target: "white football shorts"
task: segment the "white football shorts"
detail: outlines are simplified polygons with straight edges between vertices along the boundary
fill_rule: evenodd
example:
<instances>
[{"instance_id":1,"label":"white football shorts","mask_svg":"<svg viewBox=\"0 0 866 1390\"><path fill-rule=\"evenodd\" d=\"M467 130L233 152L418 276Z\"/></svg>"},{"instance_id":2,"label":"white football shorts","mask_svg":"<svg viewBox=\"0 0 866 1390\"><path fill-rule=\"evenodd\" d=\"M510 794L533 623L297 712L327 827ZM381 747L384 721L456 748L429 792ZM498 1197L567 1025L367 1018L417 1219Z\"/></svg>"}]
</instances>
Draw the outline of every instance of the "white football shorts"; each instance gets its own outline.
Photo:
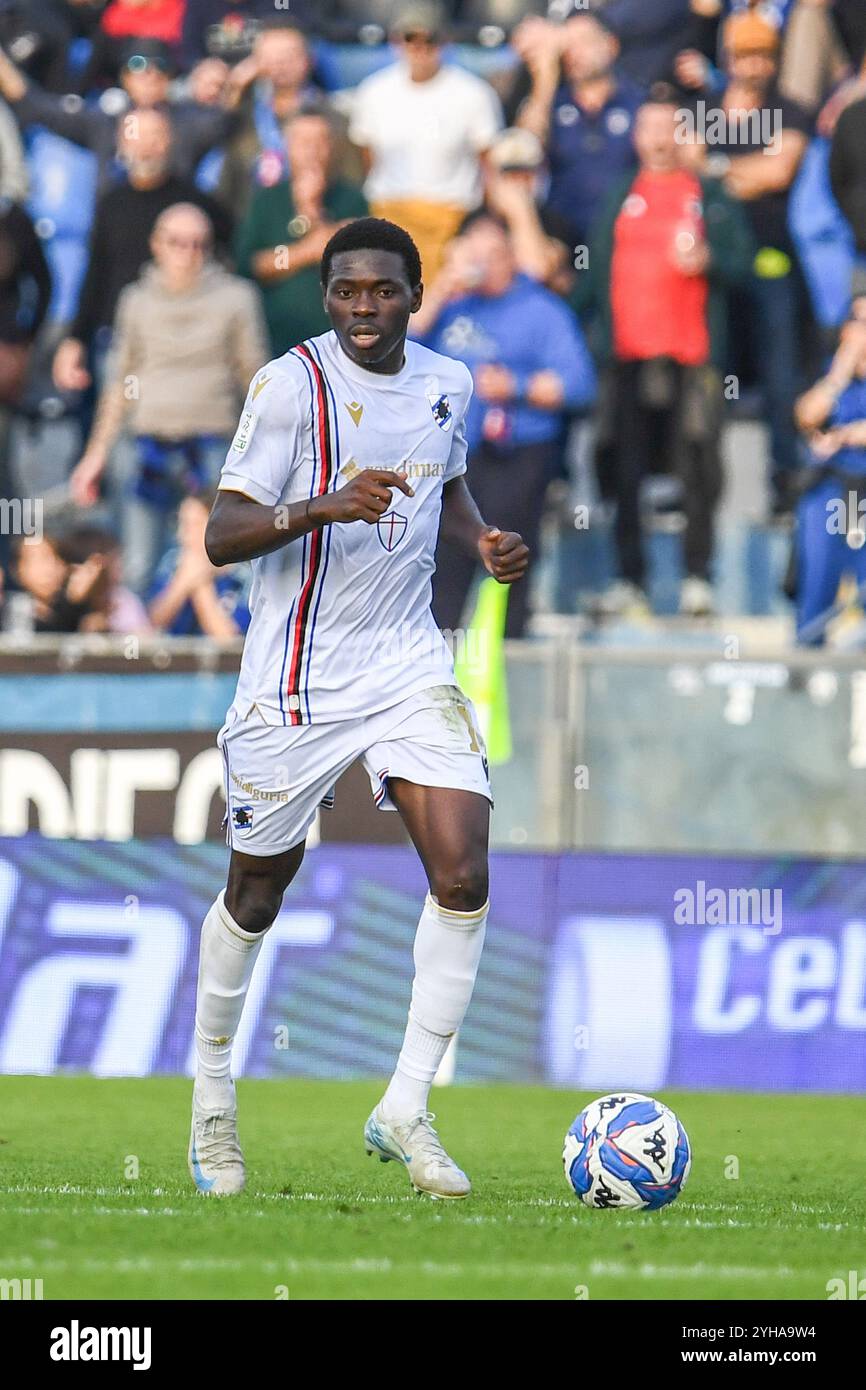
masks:
<instances>
[{"instance_id":1,"label":"white football shorts","mask_svg":"<svg viewBox=\"0 0 866 1390\"><path fill-rule=\"evenodd\" d=\"M284 852L305 838L320 806L333 807L336 781L357 759L362 757L378 809L396 810L388 792L388 777L401 778L420 785L468 790L484 796L493 804L488 775L486 751L473 705L457 686L439 686L423 690L384 710L356 719L292 727L267 724L255 707L245 719L232 709L216 740L224 759L227 803L226 838L231 848L251 856L270 857Z\"/></svg>"}]
</instances>

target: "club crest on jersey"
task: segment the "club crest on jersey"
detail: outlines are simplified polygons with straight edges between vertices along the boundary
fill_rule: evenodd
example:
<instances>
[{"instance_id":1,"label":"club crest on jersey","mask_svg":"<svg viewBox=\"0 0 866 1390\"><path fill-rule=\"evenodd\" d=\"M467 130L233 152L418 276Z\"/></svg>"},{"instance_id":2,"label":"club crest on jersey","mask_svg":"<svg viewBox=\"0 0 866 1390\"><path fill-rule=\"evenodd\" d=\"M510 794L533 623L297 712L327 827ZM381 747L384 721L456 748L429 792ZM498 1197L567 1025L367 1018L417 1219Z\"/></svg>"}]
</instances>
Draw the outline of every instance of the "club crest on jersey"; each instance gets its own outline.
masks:
<instances>
[{"instance_id":1,"label":"club crest on jersey","mask_svg":"<svg viewBox=\"0 0 866 1390\"><path fill-rule=\"evenodd\" d=\"M395 512L389 512L378 519L377 524L378 538L384 549L390 553L394 551L402 540L406 533L408 525L407 517Z\"/></svg>"},{"instance_id":2,"label":"club crest on jersey","mask_svg":"<svg viewBox=\"0 0 866 1390\"><path fill-rule=\"evenodd\" d=\"M439 428L446 432L451 428L453 417L449 399L446 394L429 394L427 398L430 404L434 419Z\"/></svg>"},{"instance_id":3,"label":"club crest on jersey","mask_svg":"<svg viewBox=\"0 0 866 1390\"><path fill-rule=\"evenodd\" d=\"M237 835L242 838L251 834L253 828L254 808L251 804L239 804L233 803L231 812L232 824Z\"/></svg>"}]
</instances>

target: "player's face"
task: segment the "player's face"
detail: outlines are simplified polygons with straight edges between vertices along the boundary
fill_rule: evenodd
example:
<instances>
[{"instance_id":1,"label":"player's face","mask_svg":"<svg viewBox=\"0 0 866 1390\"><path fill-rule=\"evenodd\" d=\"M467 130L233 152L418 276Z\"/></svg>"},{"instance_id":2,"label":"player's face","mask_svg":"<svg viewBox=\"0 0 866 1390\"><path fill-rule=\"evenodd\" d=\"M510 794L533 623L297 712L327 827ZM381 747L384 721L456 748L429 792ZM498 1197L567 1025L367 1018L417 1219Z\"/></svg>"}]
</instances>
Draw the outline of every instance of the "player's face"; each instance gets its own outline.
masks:
<instances>
[{"instance_id":1,"label":"player's face","mask_svg":"<svg viewBox=\"0 0 866 1390\"><path fill-rule=\"evenodd\" d=\"M421 306L422 286L410 286L402 256L393 251L359 250L340 253L334 257L325 297L325 305L342 348L355 363L372 371L387 373L399 371L403 361L406 335L410 316Z\"/></svg>"}]
</instances>

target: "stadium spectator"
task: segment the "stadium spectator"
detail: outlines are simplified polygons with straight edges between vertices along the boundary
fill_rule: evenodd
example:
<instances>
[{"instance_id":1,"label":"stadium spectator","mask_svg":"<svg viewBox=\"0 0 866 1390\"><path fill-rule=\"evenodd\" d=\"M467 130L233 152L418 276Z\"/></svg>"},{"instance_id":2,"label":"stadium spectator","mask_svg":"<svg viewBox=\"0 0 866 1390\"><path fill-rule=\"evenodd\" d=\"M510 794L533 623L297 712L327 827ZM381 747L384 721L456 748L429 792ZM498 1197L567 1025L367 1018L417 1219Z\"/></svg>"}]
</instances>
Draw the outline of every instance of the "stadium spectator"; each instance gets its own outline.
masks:
<instances>
[{"instance_id":1,"label":"stadium spectator","mask_svg":"<svg viewBox=\"0 0 866 1390\"><path fill-rule=\"evenodd\" d=\"M189 203L168 208L156 221L151 240L153 262L119 297L110 366L87 447L69 482L74 500L83 507L95 502L113 444L125 423L134 447L134 466L121 506L127 570L132 587L141 592L148 586L183 495L207 488L218 476L248 383L268 357L257 291L246 281L231 275L211 260L212 227L200 208Z\"/></svg>"},{"instance_id":2,"label":"stadium spectator","mask_svg":"<svg viewBox=\"0 0 866 1390\"><path fill-rule=\"evenodd\" d=\"M744 205L758 246L752 277L738 304L737 328L742 341L751 343L754 372L761 387L770 430L772 487L775 508L787 509L787 482L798 463L797 435L792 412L800 378L804 331L808 323L808 297L789 227L789 199L807 146L812 124L805 110L780 94L777 86L779 30L757 12L732 15L723 29L727 84L716 112L725 119L714 144L697 144L690 152L697 157L698 167L724 178L728 191Z\"/></svg>"},{"instance_id":3,"label":"stadium spectator","mask_svg":"<svg viewBox=\"0 0 866 1390\"><path fill-rule=\"evenodd\" d=\"M217 58L232 66L251 55L259 31L263 24L273 19L275 11L272 0L187 0L183 22L182 59L184 66L190 68L203 58L210 57Z\"/></svg>"},{"instance_id":4,"label":"stadium spectator","mask_svg":"<svg viewBox=\"0 0 866 1390\"><path fill-rule=\"evenodd\" d=\"M688 35L692 8L689 0L607 0L602 9L603 22L619 43L618 69L622 75L634 83L644 92L648 92L654 82L667 78L672 70L675 56L683 45L683 38Z\"/></svg>"},{"instance_id":5,"label":"stadium spectator","mask_svg":"<svg viewBox=\"0 0 866 1390\"><path fill-rule=\"evenodd\" d=\"M0 198L5 198L15 202L23 201L27 196L29 182L23 147L17 122L8 104L0 98Z\"/></svg>"},{"instance_id":6,"label":"stadium spectator","mask_svg":"<svg viewBox=\"0 0 866 1390\"><path fill-rule=\"evenodd\" d=\"M558 292L568 293L573 279L573 252L569 226L565 219L543 203L542 196L545 157L542 144L532 132L519 128L510 128L498 137L490 152L484 205L507 221L519 270Z\"/></svg>"},{"instance_id":7,"label":"stadium spectator","mask_svg":"<svg viewBox=\"0 0 866 1390\"><path fill-rule=\"evenodd\" d=\"M233 68L229 81L229 104L239 110L239 128L229 143L216 195L239 218L245 212L255 187L270 187L287 177L288 165L282 124L301 109L323 101L323 94L314 81L312 56L304 33L294 24L272 22L258 31L251 56Z\"/></svg>"},{"instance_id":8,"label":"stadium spectator","mask_svg":"<svg viewBox=\"0 0 866 1390\"><path fill-rule=\"evenodd\" d=\"M636 179L628 176L614 193L592 241L587 273L578 276L577 301L582 307L594 302L600 311L597 349L606 367L598 454L602 488L616 500L615 532L621 576L602 599L601 611L610 614L646 607L640 497L642 479L654 472L673 472L681 481L685 514L683 611L696 616L711 611L710 569L714 513L722 483L719 444L723 398L721 370L725 362L727 290L749 276L754 249L745 214L717 180L700 179L684 165L683 146L677 142L678 109L671 103L647 103L639 111L635 134L640 166Z\"/></svg>"},{"instance_id":9,"label":"stadium spectator","mask_svg":"<svg viewBox=\"0 0 866 1390\"><path fill-rule=\"evenodd\" d=\"M368 214L366 201L359 189L333 177L334 139L328 112L312 109L296 113L284 125L291 177L271 187L257 189L236 241L238 271L255 279L261 288L273 356L281 355L305 339L326 332L331 327L324 309L318 267L326 244L342 222Z\"/></svg>"},{"instance_id":10,"label":"stadium spectator","mask_svg":"<svg viewBox=\"0 0 866 1390\"><path fill-rule=\"evenodd\" d=\"M817 110L831 90L849 74L851 63L836 23L838 16L834 0L796 0L790 10L783 44L779 80L779 88L783 94L813 112Z\"/></svg>"},{"instance_id":11,"label":"stadium spectator","mask_svg":"<svg viewBox=\"0 0 866 1390\"><path fill-rule=\"evenodd\" d=\"M833 195L851 227L859 255L866 258L866 96L847 105L840 114L833 133L830 157L830 179ZM866 62L864 62L861 79L866 79Z\"/></svg>"},{"instance_id":12,"label":"stadium spectator","mask_svg":"<svg viewBox=\"0 0 866 1390\"><path fill-rule=\"evenodd\" d=\"M150 40L136 43L124 50L120 81L130 105L119 115L85 103L77 96L58 97L27 79L0 49L0 94L9 102L22 129L39 125L95 154L99 167L99 187L104 190L117 180L117 149L132 117L138 117L143 110L163 110L173 129L172 170L181 177L191 177L204 155L227 138L233 127L233 117L227 111L188 100L168 101L172 67L169 53L164 44Z\"/></svg>"},{"instance_id":13,"label":"stadium spectator","mask_svg":"<svg viewBox=\"0 0 866 1390\"><path fill-rule=\"evenodd\" d=\"M64 553L62 536L46 532L40 540L17 538L13 550L13 572L20 590L30 598L30 611L23 618L19 610L16 621L38 633L54 633L61 634L78 632L87 617L96 612L104 605L107 585L107 567L103 555L92 555L82 563L72 563Z\"/></svg>"},{"instance_id":14,"label":"stadium spectator","mask_svg":"<svg viewBox=\"0 0 866 1390\"><path fill-rule=\"evenodd\" d=\"M222 59L206 57L193 67L186 80L186 89L191 100L201 106L218 108L223 106L226 102L230 68Z\"/></svg>"},{"instance_id":15,"label":"stadium spectator","mask_svg":"<svg viewBox=\"0 0 866 1390\"><path fill-rule=\"evenodd\" d=\"M273 0L186 0L183 34L183 55L186 66L191 66L203 56L217 56L232 64L238 63L252 53L258 34L281 8L289 11L292 23L305 33L336 42L354 42L375 10L376 0L365 0L357 17L352 12L353 6L343 0L292 0L289 6L276 6Z\"/></svg>"},{"instance_id":16,"label":"stadium spectator","mask_svg":"<svg viewBox=\"0 0 866 1390\"><path fill-rule=\"evenodd\" d=\"M830 369L797 403L797 422L810 449L811 462L802 479L803 494L797 508L796 571L797 638L800 643L816 646L824 644L840 583L848 574L854 577L858 586L866 586L866 551L863 516L866 505L866 324L855 316L844 326ZM862 587L859 597L862 604L866 590ZM856 308L866 308L865 299Z\"/></svg>"},{"instance_id":17,"label":"stadium spectator","mask_svg":"<svg viewBox=\"0 0 866 1390\"><path fill-rule=\"evenodd\" d=\"M59 94L70 91L71 77L69 63L70 49L77 38L92 37L99 23L101 7L95 0L5 0L0 11L0 44L31 79L45 89Z\"/></svg>"},{"instance_id":18,"label":"stadium spectator","mask_svg":"<svg viewBox=\"0 0 866 1390\"><path fill-rule=\"evenodd\" d=\"M191 183L170 172L172 143L171 124L162 109L138 111L133 122L124 123L118 149L127 173L127 181L112 188L98 201L90 237L88 266L81 291L77 313L68 335L58 345L53 364L54 380L59 389L74 392L87 389L91 383L88 355L100 359L107 345L119 295L125 286L131 283L150 256L150 236L158 215L178 201L199 204L213 222L218 246L227 246L231 239L232 223L227 213Z\"/></svg>"},{"instance_id":19,"label":"stadium spectator","mask_svg":"<svg viewBox=\"0 0 866 1390\"><path fill-rule=\"evenodd\" d=\"M185 0L109 0L94 34L90 56L82 77L82 90L87 91L97 87L112 85L126 60L130 46L156 42L162 45L174 64L179 58Z\"/></svg>"},{"instance_id":20,"label":"stadium spectator","mask_svg":"<svg viewBox=\"0 0 866 1390\"><path fill-rule=\"evenodd\" d=\"M207 557L204 541L207 522L216 492L210 491L197 496L187 497L181 502L178 515L177 542L163 557L157 568L149 599L150 620L156 629L172 636L205 636L218 640L227 640L244 634L249 626L248 581L241 566L214 567Z\"/></svg>"},{"instance_id":21,"label":"stadium spectator","mask_svg":"<svg viewBox=\"0 0 866 1390\"><path fill-rule=\"evenodd\" d=\"M467 214L482 201L482 164L502 124L498 99L488 84L461 68L443 63L444 13L439 5L425 2L404 6L395 22L393 36L400 51L399 61L366 79L356 91L349 136L362 151L368 175L365 191L374 215L403 225L418 244L426 277L431 280L441 265L444 250Z\"/></svg>"},{"instance_id":22,"label":"stadium spectator","mask_svg":"<svg viewBox=\"0 0 866 1390\"><path fill-rule=\"evenodd\" d=\"M853 81L842 84L825 104L818 116L817 133L809 145L792 191L789 207L789 225L808 287L813 314L819 331L822 351L828 353L836 342L839 329L850 313L852 287L856 258L854 234L831 187L830 167L833 137L839 120L848 106L866 92L866 83Z\"/></svg>"},{"instance_id":23,"label":"stadium spectator","mask_svg":"<svg viewBox=\"0 0 866 1390\"><path fill-rule=\"evenodd\" d=\"M20 404L30 368L33 345L47 312L51 294L51 278L39 238L27 213L19 206L5 199L0 199L0 498L11 499L17 496L23 483L15 484L10 473L9 436L14 410ZM0 529L0 566L8 564L8 529L3 525Z\"/></svg>"},{"instance_id":24,"label":"stadium spectator","mask_svg":"<svg viewBox=\"0 0 866 1390\"><path fill-rule=\"evenodd\" d=\"M87 586L87 610L81 618L78 630L82 632L145 635L153 630L142 600L123 582L124 558L119 538L112 531L94 525L80 524L61 534L58 543L59 557L70 566L72 574L89 573L95 575L93 584Z\"/></svg>"},{"instance_id":25,"label":"stadium spectator","mask_svg":"<svg viewBox=\"0 0 866 1390\"><path fill-rule=\"evenodd\" d=\"M457 42L478 43L481 29L487 29L481 42L493 47L501 35L515 27L529 12L546 13L549 7L549 0L440 0L439 8L447 25L449 34ZM341 11L353 18L356 35L368 42L386 38L392 31L406 5L406 0L342 0ZM560 8L568 0L552 0L552 5Z\"/></svg>"},{"instance_id":26,"label":"stadium spectator","mask_svg":"<svg viewBox=\"0 0 866 1390\"><path fill-rule=\"evenodd\" d=\"M566 296L574 284L572 253L567 241L569 233L560 217L536 201L544 160L542 144L531 131L511 127L500 135L491 150L483 208L507 225L517 269L521 273ZM466 245L459 235L446 247L441 269L425 286L424 298L420 309L410 322L410 336L423 339L447 306L468 291ZM471 213L465 220L468 225L475 220L477 213Z\"/></svg>"},{"instance_id":27,"label":"stadium spectator","mask_svg":"<svg viewBox=\"0 0 866 1390\"><path fill-rule=\"evenodd\" d=\"M866 10L860 0L832 0L832 18L844 48L854 68L860 68L866 59ZM802 7L808 5L821 7L823 0L798 0Z\"/></svg>"},{"instance_id":28,"label":"stadium spectator","mask_svg":"<svg viewBox=\"0 0 866 1390\"><path fill-rule=\"evenodd\" d=\"M518 124L534 132L546 145L551 177L547 205L568 223L573 247L586 245L594 222L610 190L624 172L633 168L636 162L632 136L635 116L643 98L635 84L617 74L615 67L620 43L596 14L578 14L558 31L538 32L527 55L532 77L532 92L519 112Z\"/></svg>"},{"instance_id":29,"label":"stadium spectator","mask_svg":"<svg viewBox=\"0 0 866 1390\"><path fill-rule=\"evenodd\" d=\"M445 308L425 340L432 349L466 362L474 374L475 392L465 421L469 448L468 481L482 514L495 514L503 531L518 525L534 559L537 554L543 500L557 457L563 414L587 408L595 394L595 373L578 325L567 306L551 292L520 273L506 224L481 210L458 241L465 292ZM451 543L439 543L432 610L441 629L457 629L476 570L476 562ZM528 585L522 584L510 591L506 636L523 636L528 618Z\"/></svg>"}]
</instances>

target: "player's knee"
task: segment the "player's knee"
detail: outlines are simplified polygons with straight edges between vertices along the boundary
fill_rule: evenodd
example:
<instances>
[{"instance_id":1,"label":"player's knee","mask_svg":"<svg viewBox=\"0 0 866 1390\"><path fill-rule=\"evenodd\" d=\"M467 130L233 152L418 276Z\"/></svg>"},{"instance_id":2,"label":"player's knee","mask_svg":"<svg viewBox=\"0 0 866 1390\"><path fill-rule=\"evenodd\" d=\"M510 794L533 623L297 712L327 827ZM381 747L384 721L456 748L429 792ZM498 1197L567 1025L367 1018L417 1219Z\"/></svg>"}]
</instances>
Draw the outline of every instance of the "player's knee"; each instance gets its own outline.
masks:
<instances>
[{"instance_id":1,"label":"player's knee","mask_svg":"<svg viewBox=\"0 0 866 1390\"><path fill-rule=\"evenodd\" d=\"M278 885L259 880L242 880L226 892L226 905L233 918L243 930L253 933L265 932L272 925L278 914L282 903L283 891Z\"/></svg>"},{"instance_id":2,"label":"player's knee","mask_svg":"<svg viewBox=\"0 0 866 1390\"><path fill-rule=\"evenodd\" d=\"M443 873L434 875L431 887L431 892L441 906L452 911L467 912L476 911L486 903L488 896L488 873L486 859L472 859Z\"/></svg>"}]
</instances>

